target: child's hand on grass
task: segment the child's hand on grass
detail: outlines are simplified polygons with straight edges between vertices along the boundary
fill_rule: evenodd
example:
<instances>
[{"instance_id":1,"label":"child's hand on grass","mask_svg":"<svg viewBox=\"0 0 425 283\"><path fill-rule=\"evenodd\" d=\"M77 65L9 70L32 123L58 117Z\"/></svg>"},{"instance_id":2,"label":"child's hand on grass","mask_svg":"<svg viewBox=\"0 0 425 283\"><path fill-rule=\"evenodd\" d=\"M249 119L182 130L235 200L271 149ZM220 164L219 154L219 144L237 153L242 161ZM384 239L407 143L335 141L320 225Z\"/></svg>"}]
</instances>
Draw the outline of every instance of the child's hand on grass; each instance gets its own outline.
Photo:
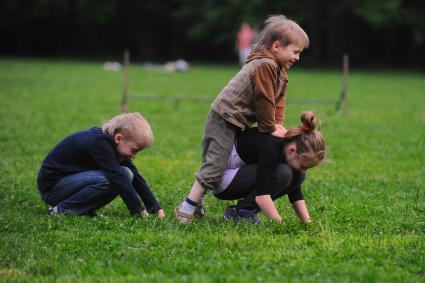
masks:
<instances>
[{"instance_id":1,"label":"child's hand on grass","mask_svg":"<svg viewBox=\"0 0 425 283\"><path fill-rule=\"evenodd\" d=\"M149 217L149 213L145 210L142 211L140 216L144 219L148 218Z\"/></svg>"},{"instance_id":2,"label":"child's hand on grass","mask_svg":"<svg viewBox=\"0 0 425 283\"><path fill-rule=\"evenodd\" d=\"M162 219L163 218L165 217L165 213L163 209L161 209L156 212L157 217Z\"/></svg>"}]
</instances>

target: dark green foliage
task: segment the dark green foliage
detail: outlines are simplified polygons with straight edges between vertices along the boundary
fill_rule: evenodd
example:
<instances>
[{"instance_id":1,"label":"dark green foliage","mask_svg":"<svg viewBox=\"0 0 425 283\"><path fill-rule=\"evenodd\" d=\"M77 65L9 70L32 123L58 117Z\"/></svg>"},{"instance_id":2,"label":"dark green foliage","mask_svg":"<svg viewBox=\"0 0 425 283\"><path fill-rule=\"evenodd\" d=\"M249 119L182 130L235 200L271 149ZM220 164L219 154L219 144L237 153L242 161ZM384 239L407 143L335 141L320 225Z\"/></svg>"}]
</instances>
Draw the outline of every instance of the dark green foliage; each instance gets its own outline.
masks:
<instances>
[{"instance_id":1,"label":"dark green foliage","mask_svg":"<svg viewBox=\"0 0 425 283\"><path fill-rule=\"evenodd\" d=\"M418 0L353 1L349 0L333 1L326 0L320 1L311 0L303 1L292 0L280 1L206 0L202 1L190 0L186 1L174 0L155 1L115 0L92 1L72 0L37 0L29 1L18 0L14 1L0 1L0 35L2 39L0 54L45 56L102 57L120 56L125 48L131 49L133 59L150 61L155 60L165 61L180 58L202 61L237 61L234 52L235 35L243 21L247 21L261 29L264 21L271 14L283 14L297 21L307 32L311 39L311 47L303 63L314 64L335 65L340 64L342 53L349 53L353 59L352 64L359 66L387 65L399 67L414 66L423 68L425 64L424 46L425 30L425 2Z\"/></svg>"}]
</instances>

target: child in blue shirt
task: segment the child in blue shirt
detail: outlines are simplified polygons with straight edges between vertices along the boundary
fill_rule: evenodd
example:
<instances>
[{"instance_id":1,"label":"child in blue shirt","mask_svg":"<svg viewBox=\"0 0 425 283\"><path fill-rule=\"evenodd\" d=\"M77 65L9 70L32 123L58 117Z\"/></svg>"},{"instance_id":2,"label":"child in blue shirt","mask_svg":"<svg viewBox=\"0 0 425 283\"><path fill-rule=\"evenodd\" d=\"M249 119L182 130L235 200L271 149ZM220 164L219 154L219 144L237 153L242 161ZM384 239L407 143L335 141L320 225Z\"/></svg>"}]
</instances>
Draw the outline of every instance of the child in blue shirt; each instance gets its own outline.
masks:
<instances>
[{"instance_id":1,"label":"child in blue shirt","mask_svg":"<svg viewBox=\"0 0 425 283\"><path fill-rule=\"evenodd\" d=\"M154 214L161 218L165 216L163 211L148 185L131 160L140 151L150 146L154 140L151 128L143 116L138 113L128 113L116 116L103 124L102 128L93 128L75 133L67 137L55 146L42 163L38 176L38 189L44 202L51 206L50 212L56 214L87 215L94 215L97 210L111 202L118 194L123 199L131 214L143 217Z\"/></svg>"}]
</instances>

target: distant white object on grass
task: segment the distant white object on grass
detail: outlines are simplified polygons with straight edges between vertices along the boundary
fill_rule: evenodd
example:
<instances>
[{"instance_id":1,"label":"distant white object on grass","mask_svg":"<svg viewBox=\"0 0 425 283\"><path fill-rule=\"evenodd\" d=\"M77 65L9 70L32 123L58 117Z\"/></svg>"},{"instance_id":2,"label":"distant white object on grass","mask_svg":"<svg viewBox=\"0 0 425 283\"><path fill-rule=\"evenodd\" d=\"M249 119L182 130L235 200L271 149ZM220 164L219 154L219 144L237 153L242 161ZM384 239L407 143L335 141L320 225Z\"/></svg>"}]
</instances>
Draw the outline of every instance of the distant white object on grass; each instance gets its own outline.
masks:
<instances>
[{"instance_id":1,"label":"distant white object on grass","mask_svg":"<svg viewBox=\"0 0 425 283\"><path fill-rule=\"evenodd\" d=\"M107 71L117 71L121 70L122 66L120 63L116 62L105 62L103 65L103 69Z\"/></svg>"},{"instance_id":2,"label":"distant white object on grass","mask_svg":"<svg viewBox=\"0 0 425 283\"><path fill-rule=\"evenodd\" d=\"M144 69L153 71L164 72L186 72L190 70L190 65L186 60L182 59L177 59L179 60L175 61L168 62L163 65L159 64L147 63L143 64Z\"/></svg>"},{"instance_id":3,"label":"distant white object on grass","mask_svg":"<svg viewBox=\"0 0 425 283\"><path fill-rule=\"evenodd\" d=\"M180 59L176 61L175 60L174 64L176 71L180 71L183 72L188 71L190 70L190 66L188 62L187 61L183 59Z\"/></svg>"}]
</instances>

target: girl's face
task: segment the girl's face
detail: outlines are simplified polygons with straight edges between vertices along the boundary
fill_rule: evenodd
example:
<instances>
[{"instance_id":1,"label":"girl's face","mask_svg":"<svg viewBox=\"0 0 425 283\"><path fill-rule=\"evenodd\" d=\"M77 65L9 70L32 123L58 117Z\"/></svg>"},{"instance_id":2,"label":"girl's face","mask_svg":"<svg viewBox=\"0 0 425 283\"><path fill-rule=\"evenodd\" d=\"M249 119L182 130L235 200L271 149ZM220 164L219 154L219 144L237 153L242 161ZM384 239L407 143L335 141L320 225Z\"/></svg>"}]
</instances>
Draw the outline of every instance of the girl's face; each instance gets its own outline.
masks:
<instances>
[{"instance_id":1,"label":"girl's face","mask_svg":"<svg viewBox=\"0 0 425 283\"><path fill-rule=\"evenodd\" d=\"M125 139L122 134L118 133L114 137L115 142L117 146L117 150L121 161L125 159L131 158L135 158L135 157L139 151L143 149L143 148L139 146L136 142L130 139Z\"/></svg>"}]
</instances>

